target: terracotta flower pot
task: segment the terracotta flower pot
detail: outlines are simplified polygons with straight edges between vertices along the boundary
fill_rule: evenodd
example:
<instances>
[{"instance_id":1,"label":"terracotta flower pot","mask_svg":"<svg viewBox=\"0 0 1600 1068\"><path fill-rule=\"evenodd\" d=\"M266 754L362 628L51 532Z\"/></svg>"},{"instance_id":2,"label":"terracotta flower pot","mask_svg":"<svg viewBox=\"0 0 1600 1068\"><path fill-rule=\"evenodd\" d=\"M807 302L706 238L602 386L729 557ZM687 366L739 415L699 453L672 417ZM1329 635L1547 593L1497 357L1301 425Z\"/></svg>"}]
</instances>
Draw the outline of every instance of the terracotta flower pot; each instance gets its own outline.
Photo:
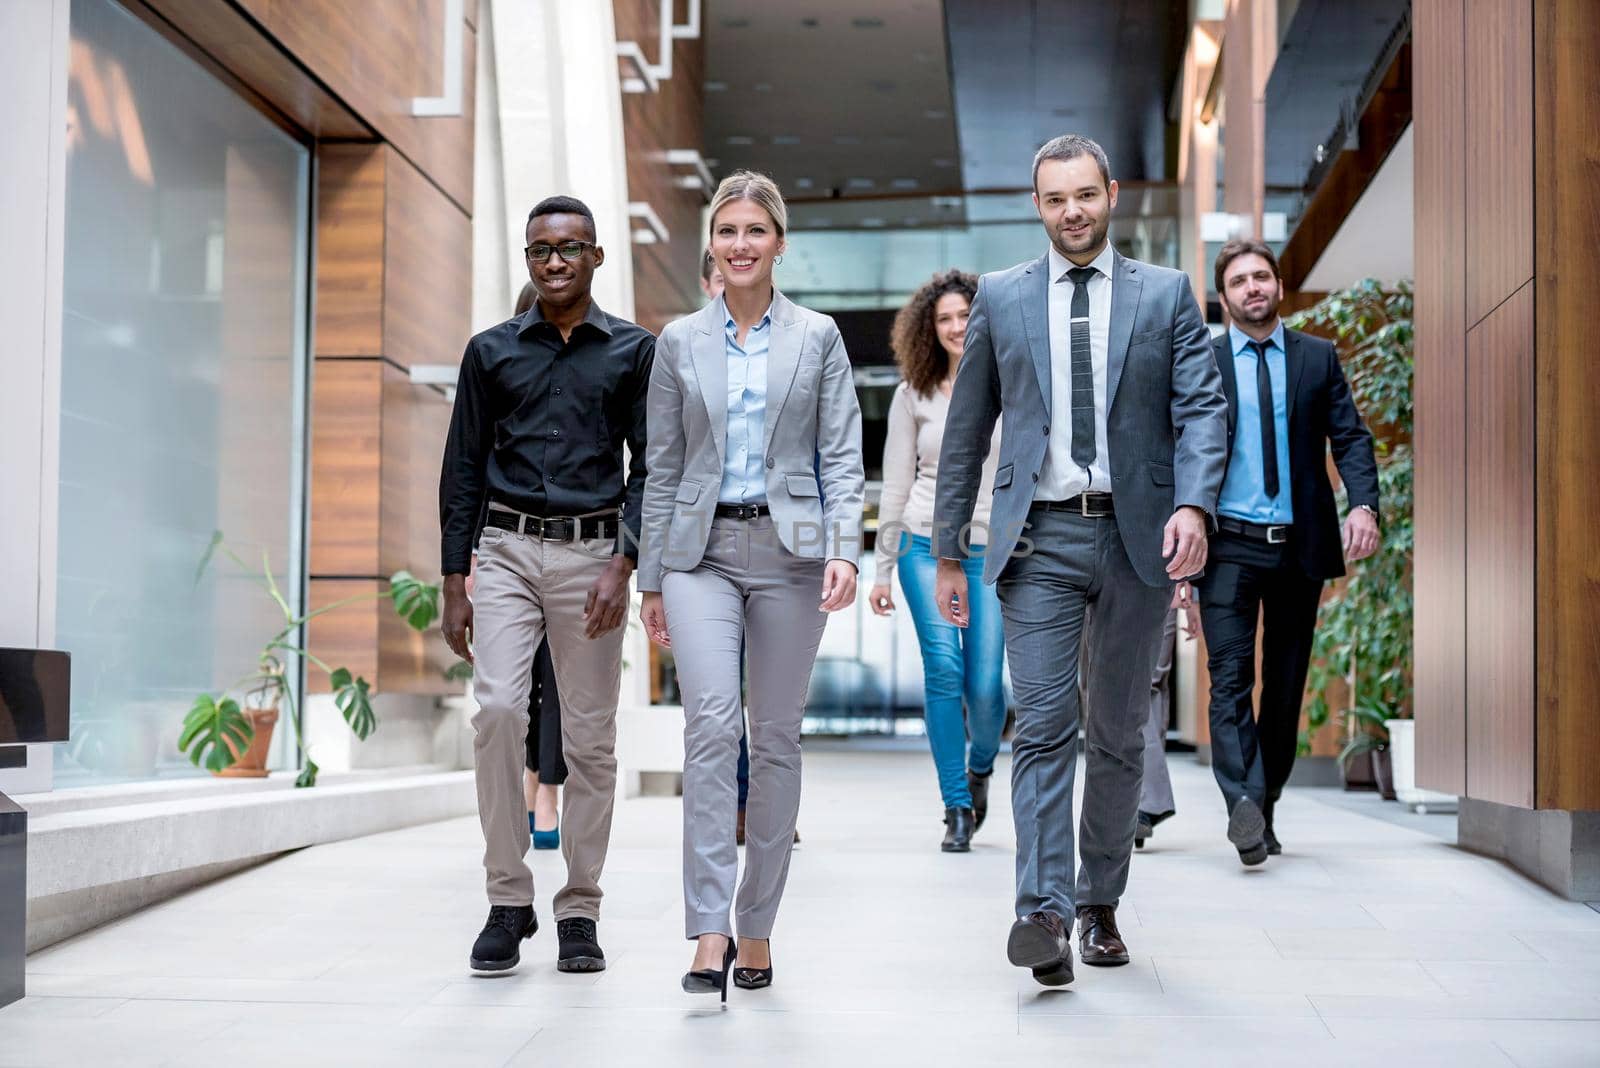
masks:
<instances>
[{"instance_id":1,"label":"terracotta flower pot","mask_svg":"<svg viewBox=\"0 0 1600 1068\"><path fill-rule=\"evenodd\" d=\"M246 708L242 711L253 729L253 736L249 746L242 755L230 740L228 744L236 759L233 765L215 774L221 777L265 777L269 774L266 765L275 725L279 717L279 709L275 706L259 709Z\"/></svg>"}]
</instances>

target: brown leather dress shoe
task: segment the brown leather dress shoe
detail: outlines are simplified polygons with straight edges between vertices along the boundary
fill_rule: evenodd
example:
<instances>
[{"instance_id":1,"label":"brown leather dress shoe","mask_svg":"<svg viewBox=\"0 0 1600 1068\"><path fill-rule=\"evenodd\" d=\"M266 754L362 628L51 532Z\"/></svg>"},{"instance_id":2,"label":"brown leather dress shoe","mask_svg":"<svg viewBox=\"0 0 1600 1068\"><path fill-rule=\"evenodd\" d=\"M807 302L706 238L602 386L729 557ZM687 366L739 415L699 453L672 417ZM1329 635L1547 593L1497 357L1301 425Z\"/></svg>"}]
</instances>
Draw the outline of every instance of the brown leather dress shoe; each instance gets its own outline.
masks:
<instances>
[{"instance_id":1,"label":"brown leather dress shoe","mask_svg":"<svg viewBox=\"0 0 1600 1068\"><path fill-rule=\"evenodd\" d=\"M1014 923L1008 938L1008 959L1013 965L1030 968L1035 980L1044 986L1062 986L1074 981L1068 926L1062 917L1054 913L1040 911L1032 913Z\"/></svg>"},{"instance_id":2,"label":"brown leather dress shoe","mask_svg":"<svg viewBox=\"0 0 1600 1068\"><path fill-rule=\"evenodd\" d=\"M1093 966L1115 966L1129 963L1129 954L1117 927L1114 907L1106 905L1087 905L1077 909L1080 956L1084 963Z\"/></svg>"}]
</instances>

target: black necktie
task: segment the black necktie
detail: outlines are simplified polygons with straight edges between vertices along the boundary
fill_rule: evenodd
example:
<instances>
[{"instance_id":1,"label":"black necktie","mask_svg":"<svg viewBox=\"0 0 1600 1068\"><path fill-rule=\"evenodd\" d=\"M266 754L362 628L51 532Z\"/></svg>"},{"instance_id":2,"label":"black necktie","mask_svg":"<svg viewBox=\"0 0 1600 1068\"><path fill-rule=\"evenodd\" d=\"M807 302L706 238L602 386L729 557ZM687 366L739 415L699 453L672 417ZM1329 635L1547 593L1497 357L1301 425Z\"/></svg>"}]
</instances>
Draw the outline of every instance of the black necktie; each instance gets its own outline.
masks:
<instances>
[{"instance_id":1,"label":"black necktie","mask_svg":"<svg viewBox=\"0 0 1600 1068\"><path fill-rule=\"evenodd\" d=\"M1268 498L1277 498L1280 488L1276 441L1275 410L1270 369L1267 361L1265 343L1251 340L1247 343L1256 355L1256 377L1263 458L1264 487Z\"/></svg>"},{"instance_id":2,"label":"black necktie","mask_svg":"<svg viewBox=\"0 0 1600 1068\"><path fill-rule=\"evenodd\" d=\"M1074 285L1070 309L1070 367L1072 423L1071 458L1076 465L1086 470L1091 467L1096 457L1095 408L1094 382L1090 335L1090 306L1087 283L1097 273L1093 267L1075 267L1066 272Z\"/></svg>"}]
</instances>

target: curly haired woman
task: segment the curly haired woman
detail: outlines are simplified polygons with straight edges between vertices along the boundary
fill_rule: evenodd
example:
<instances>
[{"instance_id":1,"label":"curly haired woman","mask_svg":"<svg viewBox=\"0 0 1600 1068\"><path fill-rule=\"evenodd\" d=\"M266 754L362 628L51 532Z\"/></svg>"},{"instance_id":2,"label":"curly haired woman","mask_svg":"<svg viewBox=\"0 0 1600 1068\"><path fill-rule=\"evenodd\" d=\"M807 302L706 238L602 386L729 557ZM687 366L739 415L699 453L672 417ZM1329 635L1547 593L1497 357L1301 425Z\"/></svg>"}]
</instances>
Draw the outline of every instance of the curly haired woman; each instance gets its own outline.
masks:
<instances>
[{"instance_id":1,"label":"curly haired woman","mask_svg":"<svg viewBox=\"0 0 1600 1068\"><path fill-rule=\"evenodd\" d=\"M895 610L890 581L896 569L915 626L924 665L926 729L943 799L946 831L940 848L946 852L969 852L971 837L986 817L989 784L1007 710L1002 678L1004 645L1000 608L994 587L980 582L989 504L998 459L1000 427L996 426L968 539L974 551L962 562L969 575L969 627L961 630L941 619L934 598L936 563L931 544L939 456L952 388L962 355L969 308L978 288L976 275L949 269L921 287L896 317L891 343L903 377L890 406L884 455L875 582L868 596L871 609L881 617Z\"/></svg>"}]
</instances>

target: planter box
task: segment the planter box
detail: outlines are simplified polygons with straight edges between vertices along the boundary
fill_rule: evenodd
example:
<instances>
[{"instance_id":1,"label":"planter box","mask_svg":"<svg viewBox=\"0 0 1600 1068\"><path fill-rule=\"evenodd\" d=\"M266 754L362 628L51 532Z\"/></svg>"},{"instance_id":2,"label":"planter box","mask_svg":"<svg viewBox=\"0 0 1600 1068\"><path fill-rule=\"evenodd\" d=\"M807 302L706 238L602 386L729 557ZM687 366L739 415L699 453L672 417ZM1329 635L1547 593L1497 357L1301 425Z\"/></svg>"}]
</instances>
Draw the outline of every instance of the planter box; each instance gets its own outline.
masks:
<instances>
[{"instance_id":1,"label":"planter box","mask_svg":"<svg viewBox=\"0 0 1600 1068\"><path fill-rule=\"evenodd\" d=\"M1390 741L1389 745L1393 767L1394 789L1398 800L1419 812L1455 812L1459 806L1457 797L1417 787L1415 781L1415 721L1410 719L1390 719L1385 722Z\"/></svg>"}]
</instances>

